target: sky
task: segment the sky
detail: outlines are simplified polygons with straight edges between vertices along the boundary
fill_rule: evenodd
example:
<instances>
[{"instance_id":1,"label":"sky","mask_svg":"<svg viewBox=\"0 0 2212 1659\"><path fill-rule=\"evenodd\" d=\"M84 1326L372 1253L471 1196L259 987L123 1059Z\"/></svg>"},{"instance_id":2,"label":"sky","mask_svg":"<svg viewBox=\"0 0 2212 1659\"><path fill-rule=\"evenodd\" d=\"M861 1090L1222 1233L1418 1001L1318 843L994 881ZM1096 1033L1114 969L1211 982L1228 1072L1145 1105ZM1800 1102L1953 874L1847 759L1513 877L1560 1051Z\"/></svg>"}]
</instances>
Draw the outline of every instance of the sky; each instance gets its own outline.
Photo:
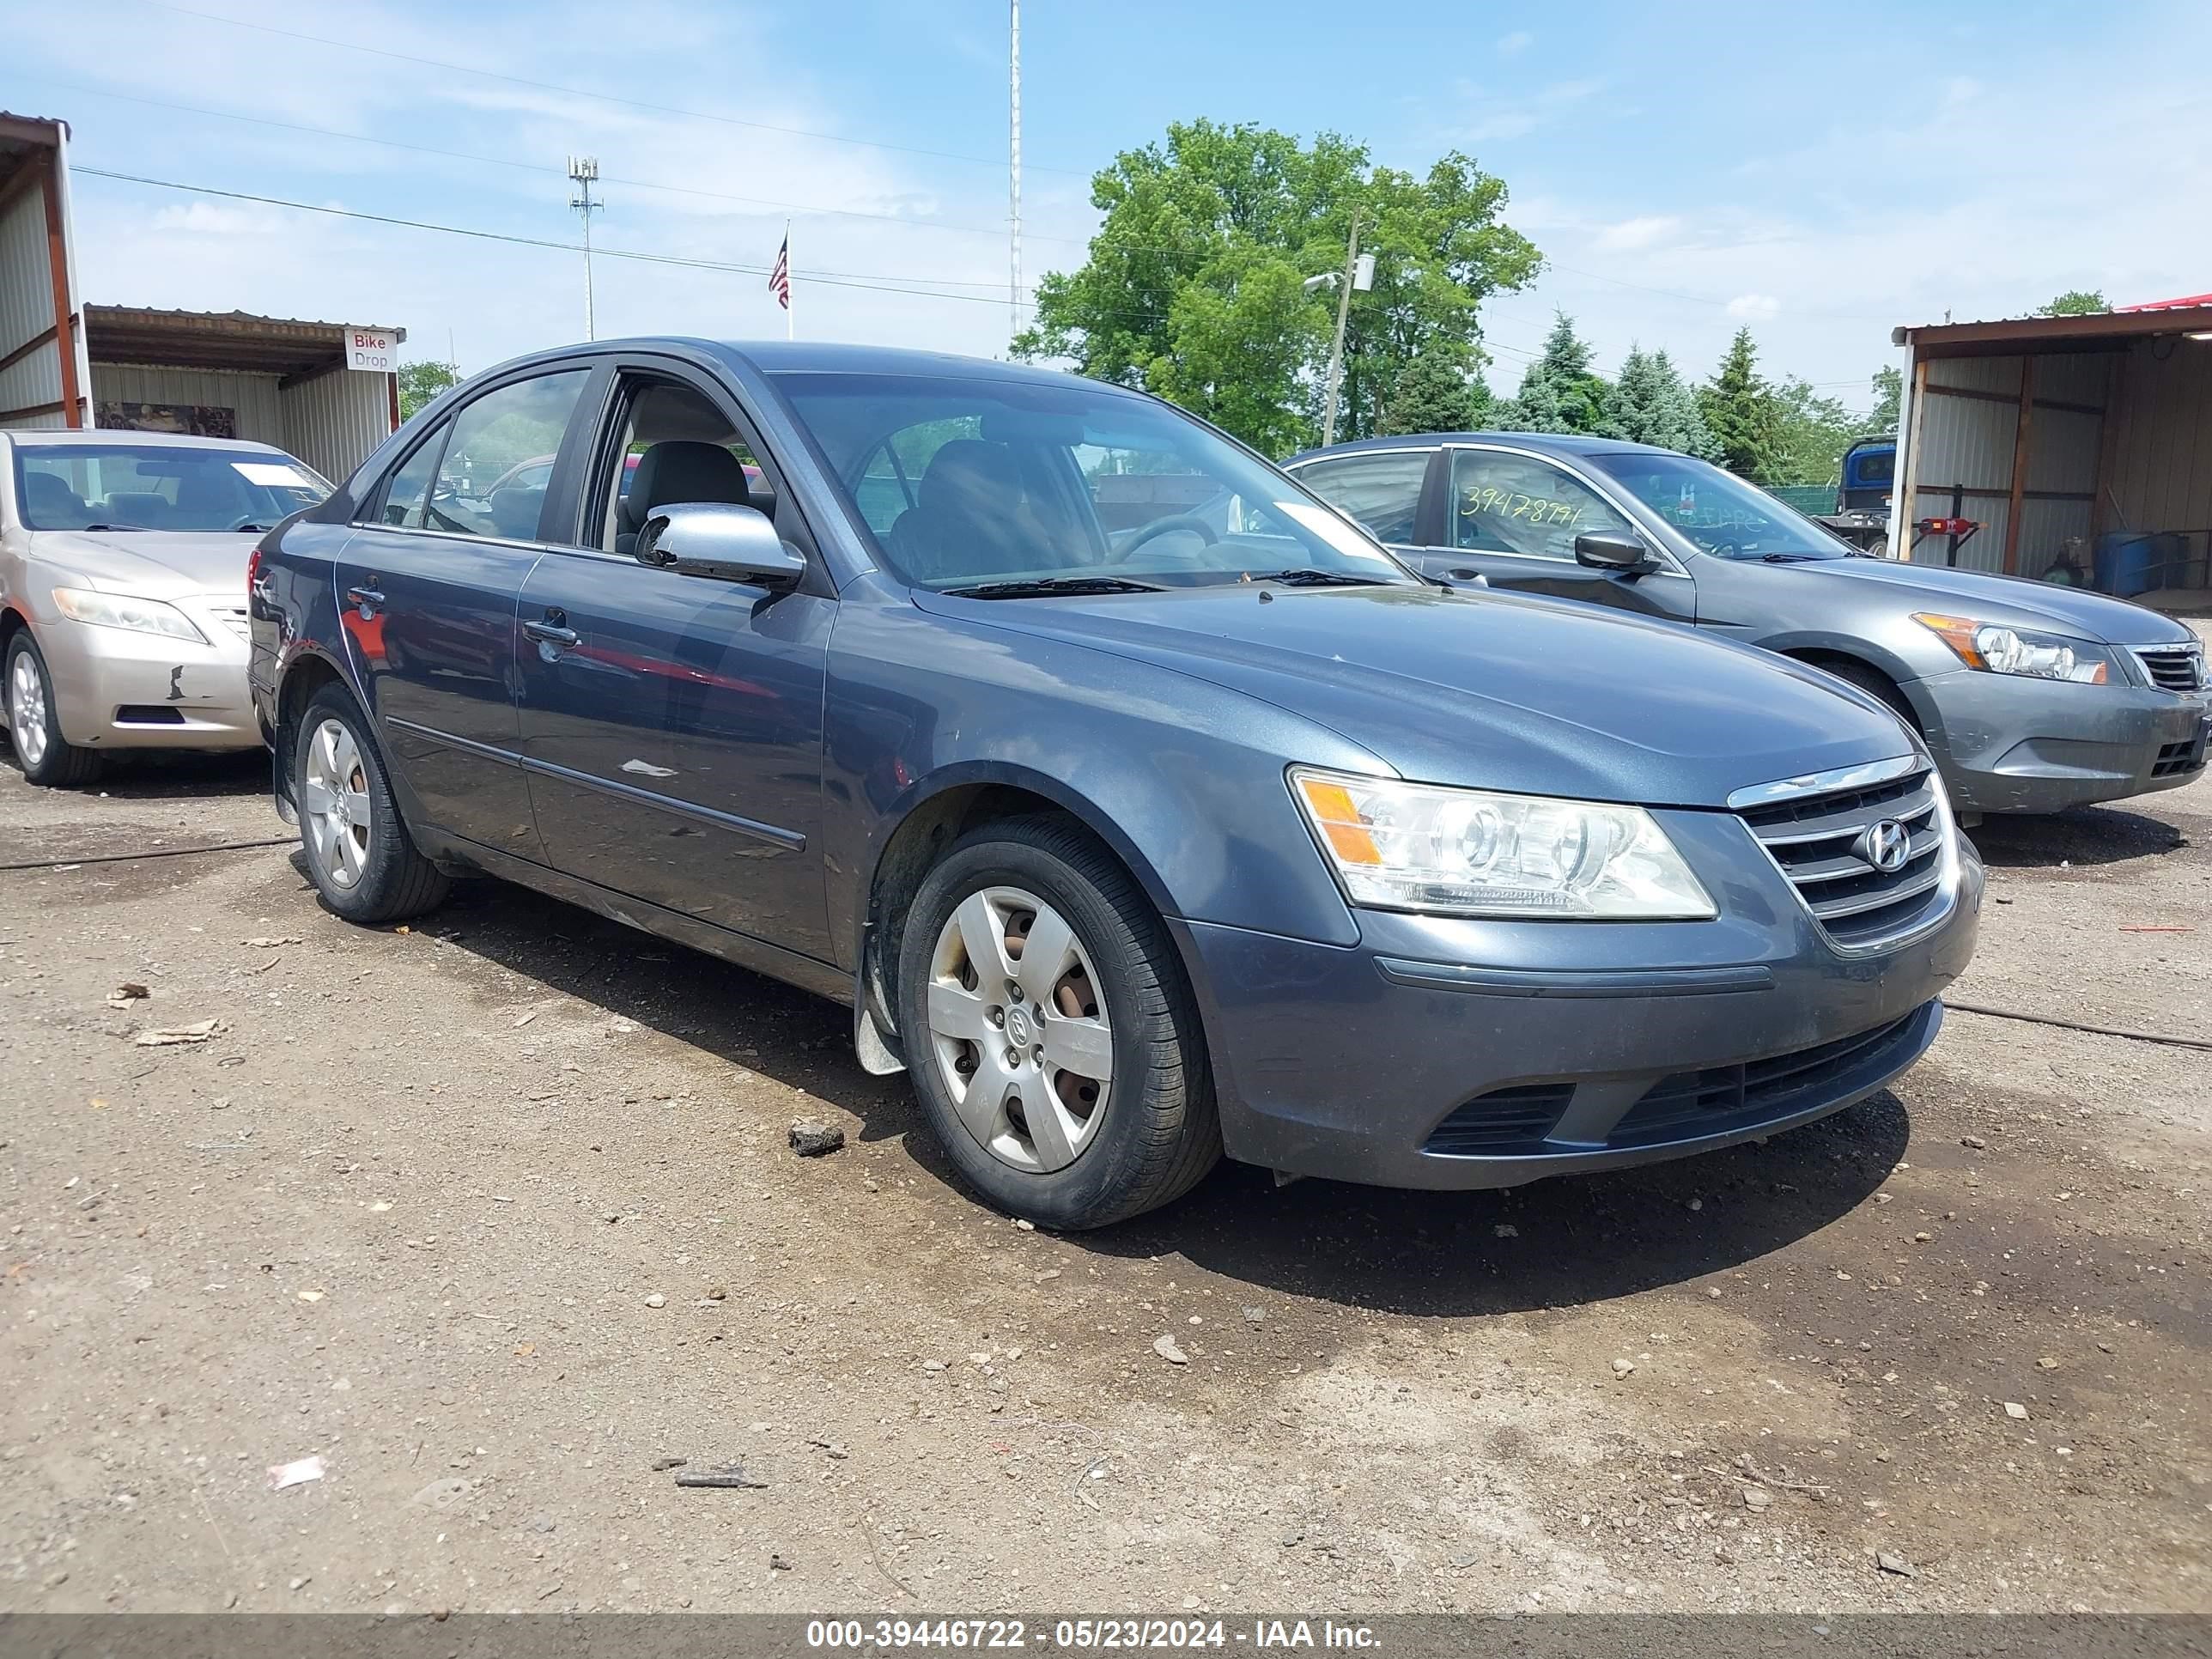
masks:
<instances>
[{"instance_id":1,"label":"sky","mask_svg":"<svg viewBox=\"0 0 2212 1659\"><path fill-rule=\"evenodd\" d=\"M284 0L0 0L0 107L70 121L79 283L88 301L249 312L406 328L405 356L454 359L467 371L585 335L584 269L565 158L598 157L598 246L659 258L593 260L597 334L781 335L764 274L791 220L796 327L802 335L1002 356L1008 336L1006 5L983 0L472 4ZM1858 5L1342 3L1031 0L1024 9L1024 281L1079 264L1096 221L1088 179L1115 155L1195 116L1355 137L1379 163L1415 171L1458 149L1507 184L1506 217L1547 258L1537 282L1483 308L1492 383L1509 392L1559 310L1571 314L1607 371L1638 343L1704 376L1739 326L1751 326L1769 374L1796 373L1862 410L1896 325L2021 314L2065 289L2099 289L2118 305L2212 289L2212 8L2202 4L1863 3ZM327 207L563 245L526 246L305 210ZM94 170L304 204L286 208L100 176Z\"/></svg>"}]
</instances>

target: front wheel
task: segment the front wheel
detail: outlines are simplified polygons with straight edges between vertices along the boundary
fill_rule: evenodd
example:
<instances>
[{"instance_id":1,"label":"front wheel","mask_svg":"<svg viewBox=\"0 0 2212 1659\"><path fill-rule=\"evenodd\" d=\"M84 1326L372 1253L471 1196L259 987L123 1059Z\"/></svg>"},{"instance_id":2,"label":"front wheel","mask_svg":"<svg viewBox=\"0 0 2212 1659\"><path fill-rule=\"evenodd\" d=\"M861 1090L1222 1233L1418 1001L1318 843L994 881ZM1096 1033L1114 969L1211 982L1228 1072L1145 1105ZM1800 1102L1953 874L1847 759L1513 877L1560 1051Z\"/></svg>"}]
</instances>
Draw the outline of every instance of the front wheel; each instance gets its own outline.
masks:
<instances>
[{"instance_id":1,"label":"front wheel","mask_svg":"<svg viewBox=\"0 0 2212 1659\"><path fill-rule=\"evenodd\" d=\"M101 757L94 750L68 744L62 733L52 678L42 654L27 630L19 631L9 643L5 662L5 697L9 733L15 757L27 781L45 787L75 787L90 783L100 772Z\"/></svg>"},{"instance_id":2,"label":"front wheel","mask_svg":"<svg viewBox=\"0 0 2212 1659\"><path fill-rule=\"evenodd\" d=\"M1166 1203L1196 1184L1220 1155L1219 1133L1198 1014L1175 951L1151 905L1109 852L1078 826L1042 817L989 823L962 839L924 879L908 915L897 973L900 1030L910 1073L930 1123L963 1177L998 1206L1042 1224L1073 1230L1104 1225Z\"/></svg>"},{"instance_id":3,"label":"front wheel","mask_svg":"<svg viewBox=\"0 0 2212 1659\"><path fill-rule=\"evenodd\" d=\"M448 892L448 878L422 856L402 820L379 753L358 707L349 695L334 686L321 690L311 700L299 726L295 767L302 844L311 878L328 907L348 921L369 924L403 921L436 907Z\"/></svg>"}]
</instances>

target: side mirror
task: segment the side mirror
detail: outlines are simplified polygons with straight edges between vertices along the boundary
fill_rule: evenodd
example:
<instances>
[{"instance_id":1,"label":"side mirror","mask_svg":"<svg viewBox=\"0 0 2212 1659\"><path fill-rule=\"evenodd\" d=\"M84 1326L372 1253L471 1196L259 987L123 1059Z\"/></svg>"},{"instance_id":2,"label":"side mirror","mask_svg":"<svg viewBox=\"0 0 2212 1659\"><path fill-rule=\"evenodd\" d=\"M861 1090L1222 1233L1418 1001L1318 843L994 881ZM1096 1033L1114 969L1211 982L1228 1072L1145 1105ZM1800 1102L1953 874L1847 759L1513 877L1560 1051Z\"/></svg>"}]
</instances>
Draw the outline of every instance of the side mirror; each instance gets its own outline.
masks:
<instances>
[{"instance_id":1,"label":"side mirror","mask_svg":"<svg viewBox=\"0 0 2212 1659\"><path fill-rule=\"evenodd\" d=\"M755 507L736 504L692 502L658 507L641 532L634 556L640 563L681 574L758 586L778 592L795 588L805 574L805 557L780 539L771 521Z\"/></svg>"},{"instance_id":2,"label":"side mirror","mask_svg":"<svg viewBox=\"0 0 2212 1659\"><path fill-rule=\"evenodd\" d=\"M1577 562L1585 567L1625 574L1640 574L1658 567L1644 542L1631 535L1584 534L1577 537L1574 545Z\"/></svg>"}]
</instances>

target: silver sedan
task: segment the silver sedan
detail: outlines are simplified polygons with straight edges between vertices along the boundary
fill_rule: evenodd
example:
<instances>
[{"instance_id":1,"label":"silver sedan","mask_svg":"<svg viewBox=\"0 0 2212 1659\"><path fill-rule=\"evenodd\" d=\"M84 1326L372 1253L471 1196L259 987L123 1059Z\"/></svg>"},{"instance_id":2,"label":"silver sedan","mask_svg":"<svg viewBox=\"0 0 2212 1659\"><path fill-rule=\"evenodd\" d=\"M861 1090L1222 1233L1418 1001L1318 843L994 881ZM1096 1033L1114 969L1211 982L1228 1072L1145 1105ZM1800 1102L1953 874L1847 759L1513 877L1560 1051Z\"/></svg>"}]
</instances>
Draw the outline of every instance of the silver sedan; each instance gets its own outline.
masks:
<instances>
[{"instance_id":1,"label":"silver sedan","mask_svg":"<svg viewBox=\"0 0 2212 1659\"><path fill-rule=\"evenodd\" d=\"M30 782L64 786L90 781L104 754L122 749L252 749L263 742L248 696L246 565L256 539L288 514L322 500L331 485L295 458L265 445L165 434L53 430L0 433L0 640L9 737L18 764Z\"/></svg>"}]
</instances>

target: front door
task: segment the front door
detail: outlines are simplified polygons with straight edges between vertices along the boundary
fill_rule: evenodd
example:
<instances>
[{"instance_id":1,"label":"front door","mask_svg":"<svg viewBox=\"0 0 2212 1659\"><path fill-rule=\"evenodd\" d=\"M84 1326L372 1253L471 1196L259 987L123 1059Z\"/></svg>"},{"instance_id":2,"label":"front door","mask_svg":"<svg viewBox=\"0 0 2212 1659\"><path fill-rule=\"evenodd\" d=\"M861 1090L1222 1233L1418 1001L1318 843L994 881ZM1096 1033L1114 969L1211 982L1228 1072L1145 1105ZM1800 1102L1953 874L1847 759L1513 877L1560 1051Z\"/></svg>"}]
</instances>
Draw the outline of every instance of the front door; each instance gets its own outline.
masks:
<instances>
[{"instance_id":1,"label":"front door","mask_svg":"<svg viewBox=\"0 0 2212 1659\"><path fill-rule=\"evenodd\" d=\"M1433 541L1413 553L1426 574L1463 581L1480 574L1493 588L1580 600L1686 623L1695 620L1695 584L1662 552L1654 551L1667 568L1632 575L1579 564L1574 542L1584 533L1629 538L1650 544L1650 538L1594 488L1550 459L1507 448L1455 447L1449 452L1448 487Z\"/></svg>"},{"instance_id":2,"label":"front door","mask_svg":"<svg viewBox=\"0 0 2212 1659\"><path fill-rule=\"evenodd\" d=\"M577 463L574 534L530 571L520 592L520 721L525 764L549 863L607 889L825 960L830 955L819 841L822 719L829 635L836 608L825 581L781 594L744 584L682 575L637 563L629 550L652 507L694 500L765 505L788 540L805 544L798 510L726 395L678 369L632 367L615 387L600 433Z\"/></svg>"},{"instance_id":3,"label":"front door","mask_svg":"<svg viewBox=\"0 0 2212 1659\"><path fill-rule=\"evenodd\" d=\"M539 852L521 760L516 705L516 595L543 550L538 540L550 459L560 451L590 371L580 368L511 380L483 391L428 433L380 489L339 557L341 622L381 741L403 787L414 795L416 820L534 860Z\"/></svg>"}]
</instances>

